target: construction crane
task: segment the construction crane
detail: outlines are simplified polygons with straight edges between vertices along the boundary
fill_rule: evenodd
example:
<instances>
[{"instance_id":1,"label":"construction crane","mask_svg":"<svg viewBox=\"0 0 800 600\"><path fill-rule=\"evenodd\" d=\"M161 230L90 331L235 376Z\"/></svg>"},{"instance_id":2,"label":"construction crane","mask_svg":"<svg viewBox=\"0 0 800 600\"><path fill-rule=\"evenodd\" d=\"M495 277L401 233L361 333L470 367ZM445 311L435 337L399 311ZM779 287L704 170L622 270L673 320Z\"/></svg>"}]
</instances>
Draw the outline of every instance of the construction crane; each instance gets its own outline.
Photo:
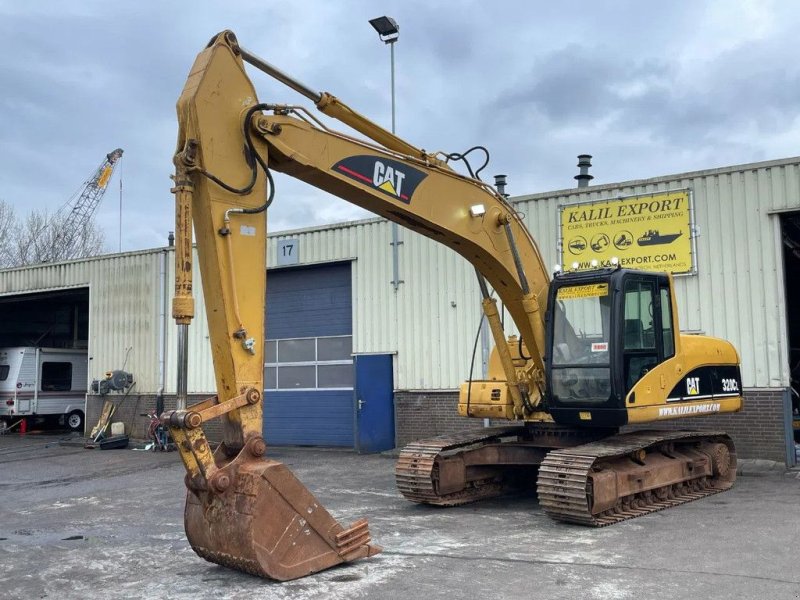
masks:
<instances>
[{"instance_id":1,"label":"construction crane","mask_svg":"<svg viewBox=\"0 0 800 600\"><path fill-rule=\"evenodd\" d=\"M115 169L123 153L122 148L117 148L108 154L100 165L72 198L64 204L48 223L49 227L56 223L59 229L58 236L62 239L50 249L52 256L48 257L48 262L55 260L67 260L81 257L82 241L91 222L93 215L106 191Z\"/></svg>"}]
</instances>

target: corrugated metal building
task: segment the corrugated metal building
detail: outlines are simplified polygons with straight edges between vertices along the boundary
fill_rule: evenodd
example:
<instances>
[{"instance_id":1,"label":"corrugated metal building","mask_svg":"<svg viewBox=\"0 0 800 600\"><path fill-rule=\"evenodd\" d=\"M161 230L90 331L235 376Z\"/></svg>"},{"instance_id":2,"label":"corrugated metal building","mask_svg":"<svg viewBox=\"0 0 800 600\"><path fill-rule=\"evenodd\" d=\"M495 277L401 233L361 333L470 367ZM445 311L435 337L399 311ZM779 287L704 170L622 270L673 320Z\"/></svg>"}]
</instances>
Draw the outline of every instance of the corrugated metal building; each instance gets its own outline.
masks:
<instances>
[{"instance_id":1,"label":"corrugated metal building","mask_svg":"<svg viewBox=\"0 0 800 600\"><path fill-rule=\"evenodd\" d=\"M550 265L559 262L559 209L561 205L671 190L690 189L694 199L696 274L676 277L681 329L730 339L741 352L743 382L747 390L747 409L737 416L696 418L693 425L724 427L732 432L743 455L788 460L791 433L790 348L800 346L787 296L795 293L784 271L797 268L791 261L793 240L800 235L791 233L800 207L800 157L636 181L579 188L512 198ZM352 353L393 355L393 407L396 443L472 425L455 415L456 388L469 374L473 346L480 320L479 295L472 266L452 251L410 231L403 231L398 249L400 284L396 292L392 284L391 225L381 218L273 234L268 243L268 266L274 278L304 269L310 280L326 285L330 265L349 265L352 322L333 336L349 343ZM0 271L0 300L5 308L27 300L82 290L73 300L88 316L87 341L90 358L90 378L100 378L109 369L123 368L136 374L136 383L119 414L135 425L139 415L149 409L162 386L167 397L175 391L175 328L168 313L172 287L172 252L169 248ZM190 329L190 394L212 394L214 383L201 296L197 293L197 318ZM318 377L330 365L318 354L290 366L313 368ZM280 251L289 242L297 251L291 265L278 265ZM351 398L353 436L342 444L357 446L356 389ZM331 333L295 336L294 345L311 338L330 342ZM300 413L296 417L313 429L326 425ZM475 376L481 376L480 351L473 365ZM92 401L88 417L90 426L99 403ZM355 390L353 381L342 387ZM281 359L274 359L280 373Z\"/></svg>"},{"instance_id":2,"label":"corrugated metal building","mask_svg":"<svg viewBox=\"0 0 800 600\"><path fill-rule=\"evenodd\" d=\"M61 263L37 265L0 271L0 299L3 312L2 345L10 345L9 335L21 337L18 341L27 346L32 332L11 330L14 307L41 303L40 321L46 329L59 322L59 315L47 312L47 305L65 297L88 317L88 329L78 336L79 346L88 343L90 354L90 378L99 378L109 369L125 365L129 368L138 367L137 388L154 392L159 388L159 323L161 288L160 270L167 253L162 250L148 250ZM42 344L64 345L62 339Z\"/></svg>"}]
</instances>

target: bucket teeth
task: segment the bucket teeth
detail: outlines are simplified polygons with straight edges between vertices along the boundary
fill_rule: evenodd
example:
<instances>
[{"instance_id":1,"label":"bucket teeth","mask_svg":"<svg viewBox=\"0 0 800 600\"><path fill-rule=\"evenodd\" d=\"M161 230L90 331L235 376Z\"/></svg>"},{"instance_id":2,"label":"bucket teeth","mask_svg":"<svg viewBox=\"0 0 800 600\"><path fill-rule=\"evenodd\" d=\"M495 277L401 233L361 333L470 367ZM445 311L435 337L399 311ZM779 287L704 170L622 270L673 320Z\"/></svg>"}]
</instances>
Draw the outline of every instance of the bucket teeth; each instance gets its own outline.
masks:
<instances>
[{"instance_id":1,"label":"bucket teeth","mask_svg":"<svg viewBox=\"0 0 800 600\"><path fill-rule=\"evenodd\" d=\"M369 556L379 553L383 548L370 544L371 540L367 519L361 519L352 524L350 528L339 533L335 537L338 553L344 557L349 557L352 553L360 551L363 548L368 548L370 552L366 555ZM350 557L345 560L352 560ZM359 558L355 556L352 558Z\"/></svg>"}]
</instances>

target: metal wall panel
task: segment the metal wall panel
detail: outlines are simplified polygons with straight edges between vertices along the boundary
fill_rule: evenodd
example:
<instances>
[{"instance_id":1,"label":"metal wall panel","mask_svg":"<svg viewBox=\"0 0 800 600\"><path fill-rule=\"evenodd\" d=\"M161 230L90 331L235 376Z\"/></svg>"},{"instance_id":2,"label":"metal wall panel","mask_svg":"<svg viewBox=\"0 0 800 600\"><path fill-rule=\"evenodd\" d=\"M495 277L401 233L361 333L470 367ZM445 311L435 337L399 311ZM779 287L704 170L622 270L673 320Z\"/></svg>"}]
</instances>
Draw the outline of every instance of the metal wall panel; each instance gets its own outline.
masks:
<instances>
[{"instance_id":1,"label":"metal wall panel","mask_svg":"<svg viewBox=\"0 0 800 600\"><path fill-rule=\"evenodd\" d=\"M564 204L686 188L691 188L694 198L698 275L676 277L676 286L681 330L729 339L741 354L743 382L746 387L781 387L789 384L781 244L779 240L780 230L775 211L800 210L800 157L782 160L730 167L624 183L571 189L513 199L540 245L547 264L555 264L559 257L555 239L558 229L558 207Z\"/></svg>"},{"instance_id":2,"label":"metal wall panel","mask_svg":"<svg viewBox=\"0 0 800 600\"><path fill-rule=\"evenodd\" d=\"M133 373L136 379L136 392L152 392L158 388L158 368L159 278L160 250L111 255L71 262L38 265L0 271L0 295L11 295L75 287L89 287L89 380L103 377L106 371L121 368Z\"/></svg>"},{"instance_id":3,"label":"metal wall panel","mask_svg":"<svg viewBox=\"0 0 800 600\"><path fill-rule=\"evenodd\" d=\"M195 304L195 315L189 326L188 347L188 375L187 386L189 394L216 394L216 386L210 342L198 259L196 249L193 253L193 288ZM177 327L171 313L171 299L174 294L174 279L175 275L174 252L170 250L167 275L169 303L166 328L167 339L166 350L166 374L165 387L166 393L175 394L177 382Z\"/></svg>"},{"instance_id":4,"label":"metal wall panel","mask_svg":"<svg viewBox=\"0 0 800 600\"><path fill-rule=\"evenodd\" d=\"M397 293L397 346L393 349L398 352L396 369L397 389L445 389L457 387L469 375L469 362L480 321L480 298L474 270L468 262L451 250L432 240L409 231L403 231L404 244L401 248L400 273L404 281ZM480 378L480 349L478 349L474 378Z\"/></svg>"}]
</instances>

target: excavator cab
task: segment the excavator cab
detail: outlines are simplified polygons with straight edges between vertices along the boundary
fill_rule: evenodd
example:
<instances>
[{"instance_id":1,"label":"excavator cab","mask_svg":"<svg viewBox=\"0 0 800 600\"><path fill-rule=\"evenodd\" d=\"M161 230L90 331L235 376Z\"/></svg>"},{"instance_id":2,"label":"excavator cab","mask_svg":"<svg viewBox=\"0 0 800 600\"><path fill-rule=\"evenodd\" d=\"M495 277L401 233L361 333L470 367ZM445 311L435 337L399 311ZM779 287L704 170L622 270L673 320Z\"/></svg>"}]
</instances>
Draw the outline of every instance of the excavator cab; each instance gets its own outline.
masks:
<instances>
[{"instance_id":1,"label":"excavator cab","mask_svg":"<svg viewBox=\"0 0 800 600\"><path fill-rule=\"evenodd\" d=\"M588 272L568 273L554 277L549 293L547 321L547 402L554 419L558 424L610 427L617 427L628 423L626 399L637 382L656 366L675 355L676 335L670 278L666 274L616 268L609 268Z\"/></svg>"}]
</instances>

